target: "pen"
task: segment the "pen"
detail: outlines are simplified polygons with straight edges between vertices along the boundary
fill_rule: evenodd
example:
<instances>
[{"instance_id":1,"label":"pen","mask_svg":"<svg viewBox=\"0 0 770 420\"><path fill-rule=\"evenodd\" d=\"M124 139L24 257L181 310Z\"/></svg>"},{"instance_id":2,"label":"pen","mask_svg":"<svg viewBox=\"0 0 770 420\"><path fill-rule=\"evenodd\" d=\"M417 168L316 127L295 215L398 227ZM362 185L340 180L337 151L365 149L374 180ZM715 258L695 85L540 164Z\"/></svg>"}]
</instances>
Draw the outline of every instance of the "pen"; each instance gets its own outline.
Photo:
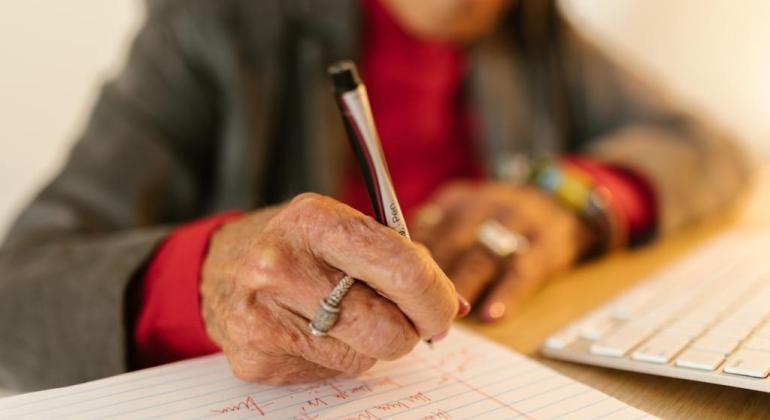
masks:
<instances>
[{"instance_id":1,"label":"pen","mask_svg":"<svg viewBox=\"0 0 770 420\"><path fill-rule=\"evenodd\" d=\"M349 140L365 182L374 212L374 216L377 221L393 229L406 238L410 239L408 231L392 182L372 113L366 89L353 62L346 60L331 65L328 70L333 82L335 96ZM427 339L427 344L432 345L431 339Z\"/></svg>"},{"instance_id":2,"label":"pen","mask_svg":"<svg viewBox=\"0 0 770 420\"><path fill-rule=\"evenodd\" d=\"M374 212L375 219L382 224L392 228L408 239L410 238L399 203L396 196L373 117L365 85L361 81L358 72L354 63L350 61L341 61L330 66L329 70L334 86L336 99L340 109L350 144L353 149L360 169L363 176Z\"/></svg>"}]
</instances>

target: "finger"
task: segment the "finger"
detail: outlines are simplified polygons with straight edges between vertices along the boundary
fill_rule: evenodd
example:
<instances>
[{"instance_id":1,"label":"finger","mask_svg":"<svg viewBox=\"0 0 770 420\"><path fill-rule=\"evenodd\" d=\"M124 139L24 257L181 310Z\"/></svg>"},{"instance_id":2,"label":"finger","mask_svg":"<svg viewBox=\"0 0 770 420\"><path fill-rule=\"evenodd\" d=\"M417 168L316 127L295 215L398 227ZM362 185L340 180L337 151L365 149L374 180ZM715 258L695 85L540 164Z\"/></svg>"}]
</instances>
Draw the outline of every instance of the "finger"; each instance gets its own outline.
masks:
<instances>
[{"instance_id":1,"label":"finger","mask_svg":"<svg viewBox=\"0 0 770 420\"><path fill-rule=\"evenodd\" d=\"M440 189L438 193L417 210L411 220L411 231L413 240L421 243L431 249L447 229L455 224L461 209L466 202L472 191L472 184L467 182L455 182Z\"/></svg>"},{"instance_id":2,"label":"finger","mask_svg":"<svg viewBox=\"0 0 770 420\"><path fill-rule=\"evenodd\" d=\"M321 379L336 375L342 372L354 375L360 374L374 365L377 360L357 352L347 345L333 338L312 337L308 332L307 319L283 305L268 294L259 292L254 301L244 301L245 309L231 315L226 326L229 339L224 342L222 346L234 372L240 378L251 382L270 383L287 383L304 382Z\"/></svg>"},{"instance_id":3,"label":"finger","mask_svg":"<svg viewBox=\"0 0 770 420\"><path fill-rule=\"evenodd\" d=\"M291 321L292 314L287 315L285 310L275 305L265 294L259 293L243 294L229 305L221 326L224 339L218 342L227 358L232 371L238 378L250 382L273 384L282 384L314 381L338 375L341 371L317 365L293 354L288 350L292 348L291 342L297 335Z\"/></svg>"},{"instance_id":4,"label":"finger","mask_svg":"<svg viewBox=\"0 0 770 420\"><path fill-rule=\"evenodd\" d=\"M474 232L474 244L454 262L450 271L450 277L460 294L472 302L476 302L484 295L486 290L497 281L500 274L500 266L507 262L479 241L478 236L480 226L476 226ZM518 213L508 206L491 205L487 210L489 217L484 221L492 219L497 221L506 226L510 232L527 236L532 232L525 228L525 223L518 219Z\"/></svg>"},{"instance_id":5,"label":"finger","mask_svg":"<svg viewBox=\"0 0 770 420\"><path fill-rule=\"evenodd\" d=\"M497 321L508 315L527 298L536 291L541 284L545 273L541 267L540 260L535 252L529 255L525 254L514 259L500 279L487 294L478 309L479 318L487 322Z\"/></svg>"},{"instance_id":6,"label":"finger","mask_svg":"<svg viewBox=\"0 0 770 420\"><path fill-rule=\"evenodd\" d=\"M351 208L333 200L315 195L305 195L294 203L298 214L294 220L301 218L301 225L305 232L305 247L321 261L366 283L395 304L413 323L421 337L428 338L441 333L449 328L458 311L458 303L453 285L432 259L427 251L406 239L393 230L381 225Z\"/></svg>"},{"instance_id":7,"label":"finger","mask_svg":"<svg viewBox=\"0 0 770 420\"><path fill-rule=\"evenodd\" d=\"M378 359L367 356L357 351L350 346L330 336L320 337L308 336L308 339L312 341L312 345L301 348L300 356L309 361L329 369L339 371L351 375L357 376L373 367Z\"/></svg>"},{"instance_id":8,"label":"finger","mask_svg":"<svg viewBox=\"0 0 770 420\"><path fill-rule=\"evenodd\" d=\"M449 273L451 279L454 283L458 293L471 302L476 302L490 284L494 281L498 271L498 260L488 251L482 248L481 245L475 245L461 256L455 263Z\"/></svg>"},{"instance_id":9,"label":"finger","mask_svg":"<svg viewBox=\"0 0 770 420\"><path fill-rule=\"evenodd\" d=\"M460 256L474 245L477 239L477 234L478 226L485 220L490 217L488 208L477 203L467 203L462 208L458 208L457 213L441 230L436 233L436 238L430 249L433 257L440 267L445 268L450 268Z\"/></svg>"},{"instance_id":10,"label":"finger","mask_svg":"<svg viewBox=\"0 0 770 420\"><path fill-rule=\"evenodd\" d=\"M343 372L324 367L300 357L285 354L277 355L271 355L247 349L240 349L236 351L231 349L223 349L233 374L242 381L274 385L280 385L313 382L339 375Z\"/></svg>"},{"instance_id":11,"label":"finger","mask_svg":"<svg viewBox=\"0 0 770 420\"><path fill-rule=\"evenodd\" d=\"M317 337L308 333L308 322L306 318L287 309L284 315L284 323L291 339L287 346L293 354L329 370L342 372L352 375L358 375L369 369L376 363L377 359L366 355L358 351L351 346L332 336Z\"/></svg>"},{"instance_id":12,"label":"finger","mask_svg":"<svg viewBox=\"0 0 770 420\"><path fill-rule=\"evenodd\" d=\"M372 289L361 283L356 282L351 288L341 303L339 317L335 325L329 332L329 336L348 346L355 351L372 358L383 360L393 360L408 354L419 341L418 332L404 314L394 303L378 294ZM328 269L313 275L313 279L295 279L287 282L287 292L275 297L300 315L303 319L302 332L308 332L308 319L312 319L322 300L333 288L335 282L344 275L335 270ZM287 293L291 289L296 293ZM303 287L308 290L300 292ZM330 279L320 281L317 279Z\"/></svg>"}]
</instances>

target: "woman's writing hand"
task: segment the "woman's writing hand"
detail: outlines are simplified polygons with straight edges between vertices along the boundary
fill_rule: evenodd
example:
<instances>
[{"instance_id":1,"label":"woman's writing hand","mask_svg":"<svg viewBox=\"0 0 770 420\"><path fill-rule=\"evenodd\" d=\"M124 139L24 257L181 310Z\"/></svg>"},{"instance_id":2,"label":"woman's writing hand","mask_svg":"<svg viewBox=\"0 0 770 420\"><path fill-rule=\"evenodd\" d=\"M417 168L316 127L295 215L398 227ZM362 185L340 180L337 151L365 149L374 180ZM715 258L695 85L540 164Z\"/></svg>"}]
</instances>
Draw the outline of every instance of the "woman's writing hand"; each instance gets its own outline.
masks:
<instances>
[{"instance_id":1,"label":"woman's writing hand","mask_svg":"<svg viewBox=\"0 0 770 420\"><path fill-rule=\"evenodd\" d=\"M576 214L564 208L547 195L532 187L493 183L454 182L443 187L428 204L418 211L412 226L413 239L427 245L438 264L449 274L460 294L476 305L477 312L483 320L490 321L501 318L537 288L548 277L572 265L589 249L594 239L590 229ZM482 224L491 220L497 221L510 231L524 236L529 244L522 251L505 260L501 259L479 242L478 233Z\"/></svg>"},{"instance_id":2,"label":"woman's writing hand","mask_svg":"<svg viewBox=\"0 0 770 420\"><path fill-rule=\"evenodd\" d=\"M282 207L260 211L224 225L213 237L203 268L201 288L203 318L209 335L222 348L236 376L247 381L275 384L313 381L343 373L356 374L365 371L378 360L391 360L407 354L421 338L431 338L446 331L459 312L468 312L459 302L454 287L426 250L372 219L332 199L312 194L303 194ZM342 301L339 320L326 337L311 336L308 325L320 302L346 273L359 280Z\"/></svg>"}]
</instances>

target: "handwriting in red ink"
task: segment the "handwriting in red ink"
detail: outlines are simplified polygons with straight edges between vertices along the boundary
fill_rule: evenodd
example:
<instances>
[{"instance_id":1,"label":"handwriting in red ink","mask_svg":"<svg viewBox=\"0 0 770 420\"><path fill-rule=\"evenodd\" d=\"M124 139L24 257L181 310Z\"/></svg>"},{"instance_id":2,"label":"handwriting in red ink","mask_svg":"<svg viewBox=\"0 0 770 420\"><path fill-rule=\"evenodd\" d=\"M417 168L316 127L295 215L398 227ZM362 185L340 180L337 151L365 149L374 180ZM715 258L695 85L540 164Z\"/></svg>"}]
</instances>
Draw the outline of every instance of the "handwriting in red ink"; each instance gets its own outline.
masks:
<instances>
[{"instance_id":1,"label":"handwriting in red ink","mask_svg":"<svg viewBox=\"0 0 770 420\"><path fill-rule=\"evenodd\" d=\"M293 393L306 392L316 394L324 392L327 387L334 384L334 379L329 379L306 385L297 385L287 386L286 390Z\"/></svg>"},{"instance_id":2,"label":"handwriting in red ink","mask_svg":"<svg viewBox=\"0 0 770 420\"><path fill-rule=\"evenodd\" d=\"M241 401L234 405L227 406L219 409L211 409L210 411L214 413L222 414L226 414L240 411L245 410L258 413L259 415L264 416L265 414L264 408L265 408L273 404L272 401L261 405L257 404L253 397L249 396L245 400Z\"/></svg>"},{"instance_id":3,"label":"handwriting in red ink","mask_svg":"<svg viewBox=\"0 0 770 420\"><path fill-rule=\"evenodd\" d=\"M349 398L349 393L339 385L334 383L329 383L328 385L334 392L335 390L335 394L334 396L339 399L345 400Z\"/></svg>"},{"instance_id":4,"label":"handwriting in red ink","mask_svg":"<svg viewBox=\"0 0 770 420\"><path fill-rule=\"evenodd\" d=\"M374 413L373 414L372 409L367 409L353 416L343 418L342 420L380 420L381 418Z\"/></svg>"},{"instance_id":5,"label":"handwriting in red ink","mask_svg":"<svg viewBox=\"0 0 770 420\"><path fill-rule=\"evenodd\" d=\"M372 388L367 384L365 383L360 385L354 386L349 391L353 394L368 393L372 392Z\"/></svg>"},{"instance_id":6,"label":"handwriting in red ink","mask_svg":"<svg viewBox=\"0 0 770 420\"><path fill-rule=\"evenodd\" d=\"M473 354L466 348L460 348L447 354L437 362L437 366L447 366L447 370L451 370L459 372L463 372L479 361L479 357L477 354Z\"/></svg>"},{"instance_id":7,"label":"handwriting in red ink","mask_svg":"<svg viewBox=\"0 0 770 420\"><path fill-rule=\"evenodd\" d=\"M301 413L294 416L294 420L313 420L318 419L321 415L307 413L307 409L310 408L323 407L328 406L327 402L320 398L316 397L316 398L307 401L300 407Z\"/></svg>"},{"instance_id":8,"label":"handwriting in red ink","mask_svg":"<svg viewBox=\"0 0 770 420\"><path fill-rule=\"evenodd\" d=\"M293 420L316 420L320 418L320 414L310 414L306 412L306 410L305 406L301 406L301 413L298 414L293 417Z\"/></svg>"},{"instance_id":9,"label":"handwriting in red ink","mask_svg":"<svg viewBox=\"0 0 770 420\"><path fill-rule=\"evenodd\" d=\"M306 401L306 405L310 407L328 406L327 402L317 397L315 399Z\"/></svg>"},{"instance_id":10,"label":"handwriting in red ink","mask_svg":"<svg viewBox=\"0 0 770 420\"><path fill-rule=\"evenodd\" d=\"M452 419L451 415L442 409L438 409L438 410L432 412L428 415L425 416L420 419L422 420L443 420Z\"/></svg>"},{"instance_id":11,"label":"handwriting in red ink","mask_svg":"<svg viewBox=\"0 0 770 420\"><path fill-rule=\"evenodd\" d=\"M380 419L379 415L387 415L397 411L410 409L421 404L427 403L432 401L431 398L426 395L422 392L419 392L403 398L372 406L352 416L344 418L344 420L373 420Z\"/></svg>"}]
</instances>

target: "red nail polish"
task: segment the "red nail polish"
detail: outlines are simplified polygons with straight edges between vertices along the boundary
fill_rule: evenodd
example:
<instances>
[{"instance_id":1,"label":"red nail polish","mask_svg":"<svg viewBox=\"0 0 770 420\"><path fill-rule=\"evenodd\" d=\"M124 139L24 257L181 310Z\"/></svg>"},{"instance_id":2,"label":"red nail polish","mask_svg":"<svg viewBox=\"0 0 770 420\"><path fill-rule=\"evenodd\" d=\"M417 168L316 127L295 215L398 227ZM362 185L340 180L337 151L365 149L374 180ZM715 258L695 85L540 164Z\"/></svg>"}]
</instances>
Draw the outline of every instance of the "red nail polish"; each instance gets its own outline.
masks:
<instances>
[{"instance_id":1,"label":"red nail polish","mask_svg":"<svg viewBox=\"0 0 770 420\"><path fill-rule=\"evenodd\" d=\"M460 318L467 316L470 313L471 309L471 305L465 298L458 294L457 296L458 302L458 312L457 316Z\"/></svg>"}]
</instances>

